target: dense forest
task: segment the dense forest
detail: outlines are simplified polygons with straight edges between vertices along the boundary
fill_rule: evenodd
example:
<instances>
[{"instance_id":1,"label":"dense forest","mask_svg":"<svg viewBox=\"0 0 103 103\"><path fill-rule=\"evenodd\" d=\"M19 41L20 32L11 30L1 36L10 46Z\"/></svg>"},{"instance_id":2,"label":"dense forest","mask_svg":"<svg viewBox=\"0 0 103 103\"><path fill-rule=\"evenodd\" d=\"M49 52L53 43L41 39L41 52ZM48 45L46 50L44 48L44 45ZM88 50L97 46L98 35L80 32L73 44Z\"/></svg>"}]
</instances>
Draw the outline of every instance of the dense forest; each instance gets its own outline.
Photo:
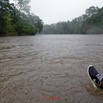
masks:
<instances>
[{"instance_id":1,"label":"dense forest","mask_svg":"<svg viewBox=\"0 0 103 103\"><path fill-rule=\"evenodd\" d=\"M39 17L32 13L30 13L30 8L29 4L30 0L13 0L15 1L11 0L0 0L0 36L16 36L20 35L18 36L25 35L35 35L36 33L40 33L43 27L43 23L41 19Z\"/></svg>"},{"instance_id":2,"label":"dense forest","mask_svg":"<svg viewBox=\"0 0 103 103\"><path fill-rule=\"evenodd\" d=\"M39 17L34 14L30 12L30 8L29 4L30 0L0 0L0 36L14 36L31 35L35 35L36 33L49 34L103 34L103 8L93 7L95 6L89 7L91 8L86 9L85 14L82 15L72 20L73 21L59 22L54 24L48 25L44 25L43 27L43 23L42 21Z\"/></svg>"},{"instance_id":3,"label":"dense forest","mask_svg":"<svg viewBox=\"0 0 103 103\"><path fill-rule=\"evenodd\" d=\"M92 6L93 7L91 7L88 9L86 9L85 14L84 14L81 16L72 20L72 21L63 22L59 22L55 24L48 25L44 25L43 29L42 34L103 34L103 8L100 8Z\"/></svg>"}]
</instances>

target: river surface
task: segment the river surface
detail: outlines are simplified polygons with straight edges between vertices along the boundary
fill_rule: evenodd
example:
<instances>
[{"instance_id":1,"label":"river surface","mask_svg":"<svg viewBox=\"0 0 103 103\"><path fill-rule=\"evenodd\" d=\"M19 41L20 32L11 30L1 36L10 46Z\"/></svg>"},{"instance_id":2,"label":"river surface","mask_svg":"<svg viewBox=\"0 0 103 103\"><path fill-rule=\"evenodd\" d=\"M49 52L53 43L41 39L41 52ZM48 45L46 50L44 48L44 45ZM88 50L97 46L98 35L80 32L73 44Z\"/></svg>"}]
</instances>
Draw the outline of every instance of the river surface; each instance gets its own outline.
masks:
<instances>
[{"instance_id":1,"label":"river surface","mask_svg":"<svg viewBox=\"0 0 103 103\"><path fill-rule=\"evenodd\" d=\"M14 37L1 37L0 40L0 103L103 103L103 91L94 89L88 77L87 72L87 67L91 64L95 66L99 72L103 73L103 35L36 35L38 36Z\"/></svg>"}]
</instances>

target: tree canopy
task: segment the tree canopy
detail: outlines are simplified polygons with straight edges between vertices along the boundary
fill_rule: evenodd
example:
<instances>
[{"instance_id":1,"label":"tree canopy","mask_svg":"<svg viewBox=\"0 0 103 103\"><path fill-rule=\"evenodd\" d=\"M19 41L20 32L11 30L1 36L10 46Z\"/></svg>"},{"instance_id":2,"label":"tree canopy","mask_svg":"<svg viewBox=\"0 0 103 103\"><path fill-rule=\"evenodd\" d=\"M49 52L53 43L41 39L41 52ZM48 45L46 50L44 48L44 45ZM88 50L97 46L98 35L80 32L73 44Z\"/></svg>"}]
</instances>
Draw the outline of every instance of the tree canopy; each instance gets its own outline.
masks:
<instances>
[{"instance_id":1,"label":"tree canopy","mask_svg":"<svg viewBox=\"0 0 103 103\"><path fill-rule=\"evenodd\" d=\"M85 11L85 12L86 13L76 18L71 21L63 22L59 22L55 24L48 25L44 25L43 29L42 34L103 34L103 28L102 30L103 26L103 8L100 8L92 6Z\"/></svg>"},{"instance_id":2,"label":"tree canopy","mask_svg":"<svg viewBox=\"0 0 103 103\"><path fill-rule=\"evenodd\" d=\"M25 35L35 35L36 33L40 33L43 27L43 23L41 19L37 16L34 14L30 13L30 8L29 4L30 0L13 0L16 2L12 3L9 1L11 0L0 0L0 36L11 36L20 35L18 36Z\"/></svg>"}]
</instances>

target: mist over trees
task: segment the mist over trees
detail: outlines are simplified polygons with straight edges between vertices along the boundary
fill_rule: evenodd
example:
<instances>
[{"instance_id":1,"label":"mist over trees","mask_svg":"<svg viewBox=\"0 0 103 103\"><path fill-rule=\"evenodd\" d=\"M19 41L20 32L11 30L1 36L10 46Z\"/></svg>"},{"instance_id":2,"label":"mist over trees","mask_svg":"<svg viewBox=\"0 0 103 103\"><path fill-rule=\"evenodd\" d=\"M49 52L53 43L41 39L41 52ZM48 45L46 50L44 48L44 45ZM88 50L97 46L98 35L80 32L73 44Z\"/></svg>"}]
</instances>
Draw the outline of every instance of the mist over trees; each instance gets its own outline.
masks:
<instances>
[{"instance_id":1,"label":"mist over trees","mask_svg":"<svg viewBox=\"0 0 103 103\"><path fill-rule=\"evenodd\" d=\"M30 8L29 4L30 0L0 0L0 36L14 36L31 35L35 35L36 33L40 33L42 30L42 34L103 34L103 8L93 7L95 6L89 7L91 8L86 9L85 14L82 15L76 18L75 18L71 21L67 20L69 21L63 22L59 22L55 24L48 25L44 25L44 27L43 28L43 23L41 19L39 17L32 13L30 13ZM13 1L15 2L10 2Z\"/></svg>"},{"instance_id":2,"label":"mist over trees","mask_svg":"<svg viewBox=\"0 0 103 103\"><path fill-rule=\"evenodd\" d=\"M71 21L63 22L59 22L55 24L48 25L44 25L43 29L42 34L103 34L103 8L100 8L92 6L93 7L91 7L88 9L86 9L85 14L82 15L77 18L76 18Z\"/></svg>"},{"instance_id":3,"label":"mist over trees","mask_svg":"<svg viewBox=\"0 0 103 103\"><path fill-rule=\"evenodd\" d=\"M20 35L18 36L25 35L35 35L36 33L40 33L43 27L43 23L41 19L37 16L34 14L30 13L30 8L29 4L30 0L15 0L13 1L15 2L11 3L12 0L0 0L0 36L14 36L18 35L16 36Z\"/></svg>"}]
</instances>

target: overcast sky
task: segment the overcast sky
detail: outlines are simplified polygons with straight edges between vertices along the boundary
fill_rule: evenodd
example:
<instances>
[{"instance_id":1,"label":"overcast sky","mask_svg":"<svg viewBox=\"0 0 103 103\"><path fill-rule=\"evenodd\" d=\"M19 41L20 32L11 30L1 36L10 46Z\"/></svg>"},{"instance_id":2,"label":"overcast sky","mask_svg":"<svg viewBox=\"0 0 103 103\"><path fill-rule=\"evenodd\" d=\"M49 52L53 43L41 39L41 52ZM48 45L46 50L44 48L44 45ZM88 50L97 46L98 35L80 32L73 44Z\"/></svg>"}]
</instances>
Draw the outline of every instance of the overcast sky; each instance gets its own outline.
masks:
<instances>
[{"instance_id":1,"label":"overcast sky","mask_svg":"<svg viewBox=\"0 0 103 103\"><path fill-rule=\"evenodd\" d=\"M31 12L35 14L41 18L45 24L49 24L54 23L61 21L66 21L74 19L74 18L79 16L85 13L85 10L91 6L94 6L103 7L103 0L31 0L30 7L31 5Z\"/></svg>"}]
</instances>

